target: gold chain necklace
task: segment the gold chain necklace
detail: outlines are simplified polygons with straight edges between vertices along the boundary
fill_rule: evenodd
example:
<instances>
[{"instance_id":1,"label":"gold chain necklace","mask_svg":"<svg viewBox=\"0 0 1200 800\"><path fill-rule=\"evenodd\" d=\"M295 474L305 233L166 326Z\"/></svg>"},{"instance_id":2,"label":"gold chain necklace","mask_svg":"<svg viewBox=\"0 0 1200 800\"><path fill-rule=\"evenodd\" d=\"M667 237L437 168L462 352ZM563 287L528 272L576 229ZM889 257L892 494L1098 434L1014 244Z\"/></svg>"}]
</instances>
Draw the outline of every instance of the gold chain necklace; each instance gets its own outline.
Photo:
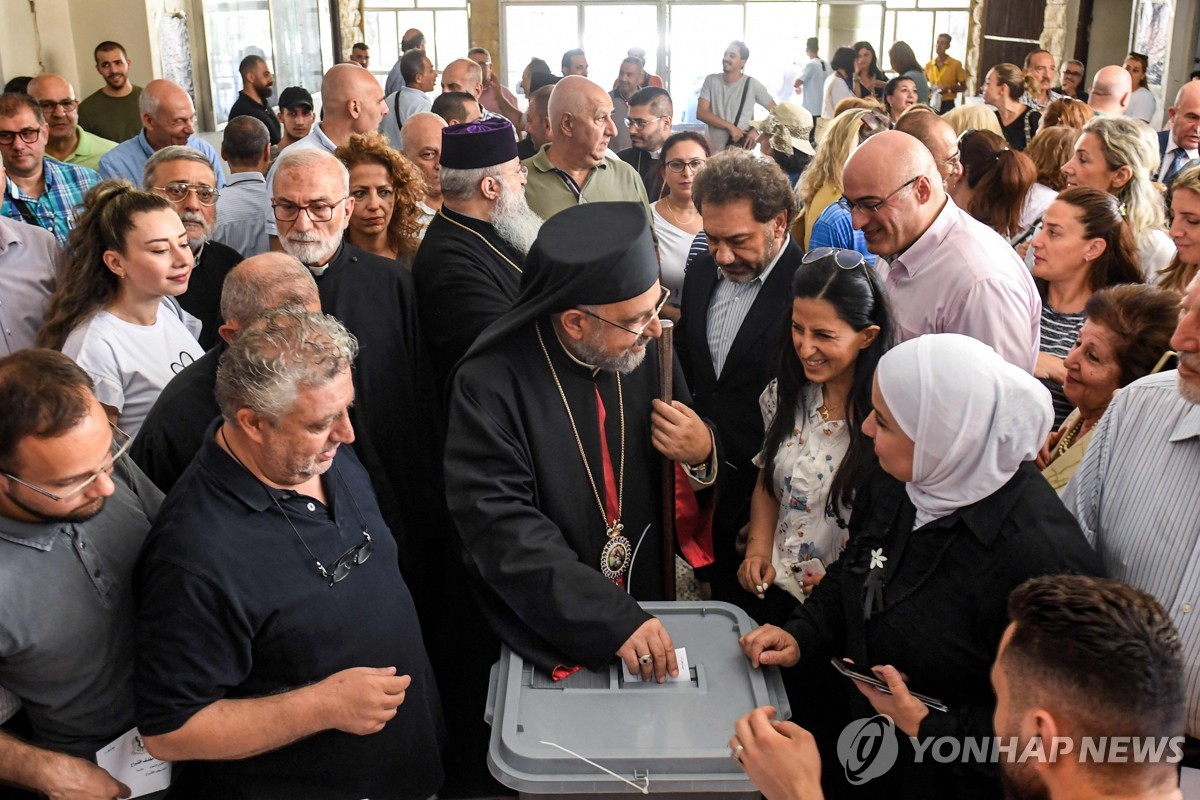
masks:
<instances>
[{"instance_id":1,"label":"gold chain necklace","mask_svg":"<svg viewBox=\"0 0 1200 800\"><path fill-rule=\"evenodd\" d=\"M1079 435L1082 429L1084 421L1082 417L1075 424L1065 432L1057 445L1055 453L1056 458L1063 455L1071 446Z\"/></svg>"},{"instance_id":2,"label":"gold chain necklace","mask_svg":"<svg viewBox=\"0 0 1200 800\"><path fill-rule=\"evenodd\" d=\"M689 224L695 220L699 212L694 210L691 217L686 220L681 220L667 198L664 198L660 203L660 205L664 205L670 214L677 227L683 228L682 227Z\"/></svg>"},{"instance_id":3,"label":"gold chain necklace","mask_svg":"<svg viewBox=\"0 0 1200 800\"><path fill-rule=\"evenodd\" d=\"M621 518L623 494L625 456L625 425L623 405L623 395L620 374L616 374L620 427L620 454L617 507L614 522L609 524L607 514L591 469L568 401L543 339L539 323L534 323L538 341L565 409L587 476L600 512L608 540L601 552L600 565L602 574L614 582L623 576L629 563L631 552L631 543L622 533L624 527Z\"/></svg>"},{"instance_id":4,"label":"gold chain necklace","mask_svg":"<svg viewBox=\"0 0 1200 800\"><path fill-rule=\"evenodd\" d=\"M484 244L520 274L523 270L491 243L488 239L478 232L463 224L450 218L443 213L440 207L437 212L437 216L479 238Z\"/></svg>"}]
</instances>

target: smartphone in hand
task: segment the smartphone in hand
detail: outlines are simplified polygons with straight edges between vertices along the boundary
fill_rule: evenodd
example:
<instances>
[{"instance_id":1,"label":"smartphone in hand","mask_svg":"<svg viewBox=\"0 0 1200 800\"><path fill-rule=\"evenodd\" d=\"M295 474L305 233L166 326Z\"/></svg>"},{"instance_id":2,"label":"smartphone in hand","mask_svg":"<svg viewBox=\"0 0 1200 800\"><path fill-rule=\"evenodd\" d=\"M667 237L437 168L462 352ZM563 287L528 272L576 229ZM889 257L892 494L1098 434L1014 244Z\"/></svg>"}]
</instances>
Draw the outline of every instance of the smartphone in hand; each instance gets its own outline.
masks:
<instances>
[{"instance_id":1,"label":"smartphone in hand","mask_svg":"<svg viewBox=\"0 0 1200 800\"><path fill-rule=\"evenodd\" d=\"M831 659L831 663L836 670L846 677L852 680L872 686L888 694L892 693L889 685L870 672L861 670L854 665L836 657ZM931 697L915 692L910 692L912 696L919 700L932 710L947 712L948 708L944 703Z\"/></svg>"}]
</instances>

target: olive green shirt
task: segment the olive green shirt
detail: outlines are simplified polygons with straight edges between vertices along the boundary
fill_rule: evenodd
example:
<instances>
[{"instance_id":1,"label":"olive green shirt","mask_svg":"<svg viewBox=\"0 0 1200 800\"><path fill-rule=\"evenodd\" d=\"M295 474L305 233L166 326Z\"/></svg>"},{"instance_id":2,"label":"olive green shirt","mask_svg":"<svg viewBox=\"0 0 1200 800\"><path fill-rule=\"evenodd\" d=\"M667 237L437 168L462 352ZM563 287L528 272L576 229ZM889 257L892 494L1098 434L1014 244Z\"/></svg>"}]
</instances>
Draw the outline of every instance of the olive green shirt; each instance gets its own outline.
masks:
<instances>
[{"instance_id":1,"label":"olive green shirt","mask_svg":"<svg viewBox=\"0 0 1200 800\"><path fill-rule=\"evenodd\" d=\"M101 88L80 102L78 114L79 125L91 133L117 143L137 136L142 131L142 125L139 104L142 88L135 85L128 95L121 97L111 97L105 94Z\"/></svg>"},{"instance_id":2,"label":"olive green shirt","mask_svg":"<svg viewBox=\"0 0 1200 800\"><path fill-rule=\"evenodd\" d=\"M535 155L521 162L529 169L525 197L530 208L545 219L569 207L581 203L602 202L637 201L644 205L652 225L652 218L643 181L636 170L618 158L607 154L602 162L590 172L578 192L568 186L569 176L554 167L549 158L548 151L552 144L546 144Z\"/></svg>"}]
</instances>

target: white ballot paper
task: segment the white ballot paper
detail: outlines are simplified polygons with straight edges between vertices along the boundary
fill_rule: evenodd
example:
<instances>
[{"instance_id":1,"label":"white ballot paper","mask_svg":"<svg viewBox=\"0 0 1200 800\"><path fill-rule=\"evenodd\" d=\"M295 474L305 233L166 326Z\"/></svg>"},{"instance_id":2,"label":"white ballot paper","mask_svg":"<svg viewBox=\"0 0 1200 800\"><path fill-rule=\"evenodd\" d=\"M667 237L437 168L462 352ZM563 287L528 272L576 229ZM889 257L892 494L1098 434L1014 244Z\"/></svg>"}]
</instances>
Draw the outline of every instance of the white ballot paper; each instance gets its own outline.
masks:
<instances>
[{"instance_id":1,"label":"white ballot paper","mask_svg":"<svg viewBox=\"0 0 1200 800\"><path fill-rule=\"evenodd\" d=\"M668 672L666 675L666 682L685 682L690 681L690 671L686 652L686 648L676 648L675 651L678 667L678 675L672 678ZM624 675L625 682L641 682L640 673L631 673L623 660L620 660Z\"/></svg>"},{"instance_id":2,"label":"white ballot paper","mask_svg":"<svg viewBox=\"0 0 1200 800\"><path fill-rule=\"evenodd\" d=\"M150 755L146 750L138 730L134 728L97 752L97 765L109 772L113 778L130 787L132 799L169 788L172 763L159 760Z\"/></svg>"}]
</instances>

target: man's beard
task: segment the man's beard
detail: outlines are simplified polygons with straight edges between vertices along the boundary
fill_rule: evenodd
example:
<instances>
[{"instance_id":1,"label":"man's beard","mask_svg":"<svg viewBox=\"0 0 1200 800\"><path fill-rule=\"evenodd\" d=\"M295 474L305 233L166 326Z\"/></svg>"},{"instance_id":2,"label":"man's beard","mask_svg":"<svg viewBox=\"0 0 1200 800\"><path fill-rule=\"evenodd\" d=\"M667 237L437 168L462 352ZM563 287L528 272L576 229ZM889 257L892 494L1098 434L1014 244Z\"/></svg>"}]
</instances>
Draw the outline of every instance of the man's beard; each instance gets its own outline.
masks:
<instances>
[{"instance_id":1,"label":"man's beard","mask_svg":"<svg viewBox=\"0 0 1200 800\"><path fill-rule=\"evenodd\" d=\"M49 515L24 503L11 493L6 494L9 501L22 510L44 523L56 523L63 522L70 523L85 522L97 516L103 510L107 497L99 497L69 512L58 515Z\"/></svg>"},{"instance_id":2,"label":"man's beard","mask_svg":"<svg viewBox=\"0 0 1200 800\"><path fill-rule=\"evenodd\" d=\"M1182 374L1177 373L1177 388L1182 397L1190 403L1200 405L1200 387L1184 378ZM1200 356L1180 352L1177 356L1180 361L1194 373L1200 373Z\"/></svg>"},{"instance_id":3,"label":"man's beard","mask_svg":"<svg viewBox=\"0 0 1200 800\"><path fill-rule=\"evenodd\" d=\"M508 182L501 180L502 190L492 214L492 224L498 235L522 254L527 254L535 240L544 220L528 206L524 193L511 187Z\"/></svg>"},{"instance_id":4,"label":"man's beard","mask_svg":"<svg viewBox=\"0 0 1200 800\"><path fill-rule=\"evenodd\" d=\"M329 240L324 239L314 231L304 232L293 231L282 239L283 250L309 268L321 266L331 258L341 244L342 236L340 232Z\"/></svg>"},{"instance_id":5,"label":"man's beard","mask_svg":"<svg viewBox=\"0 0 1200 800\"><path fill-rule=\"evenodd\" d=\"M605 354L602 342L602 335L598 329L594 337L588 336L576 343L577 358L604 371L622 374L629 374L642 364L648 350L644 347L639 351L628 350L617 356L609 356ZM636 344L643 345L647 343L650 337L643 336L638 338Z\"/></svg>"},{"instance_id":6,"label":"man's beard","mask_svg":"<svg viewBox=\"0 0 1200 800\"><path fill-rule=\"evenodd\" d=\"M265 101L267 99L271 96L273 92L273 88L270 84L266 86L256 88L261 99Z\"/></svg>"},{"instance_id":7,"label":"man's beard","mask_svg":"<svg viewBox=\"0 0 1200 800\"><path fill-rule=\"evenodd\" d=\"M1049 789L1036 770L1029 763L1005 762L1000 764L1000 776L1005 798L1009 800L1052 800Z\"/></svg>"},{"instance_id":8,"label":"man's beard","mask_svg":"<svg viewBox=\"0 0 1200 800\"><path fill-rule=\"evenodd\" d=\"M739 259L728 265L721 267L722 276L734 283L747 283L762 274L778 254L778 248L769 231L764 231L763 259L755 264ZM748 269L750 273L732 274L726 271L732 269Z\"/></svg>"},{"instance_id":9,"label":"man's beard","mask_svg":"<svg viewBox=\"0 0 1200 800\"><path fill-rule=\"evenodd\" d=\"M180 218L184 223L193 222L202 226L200 233L194 235L190 230L187 232L189 248L194 252L198 251L209 239L212 232L208 222L202 214L192 211L184 211L179 214Z\"/></svg>"}]
</instances>

